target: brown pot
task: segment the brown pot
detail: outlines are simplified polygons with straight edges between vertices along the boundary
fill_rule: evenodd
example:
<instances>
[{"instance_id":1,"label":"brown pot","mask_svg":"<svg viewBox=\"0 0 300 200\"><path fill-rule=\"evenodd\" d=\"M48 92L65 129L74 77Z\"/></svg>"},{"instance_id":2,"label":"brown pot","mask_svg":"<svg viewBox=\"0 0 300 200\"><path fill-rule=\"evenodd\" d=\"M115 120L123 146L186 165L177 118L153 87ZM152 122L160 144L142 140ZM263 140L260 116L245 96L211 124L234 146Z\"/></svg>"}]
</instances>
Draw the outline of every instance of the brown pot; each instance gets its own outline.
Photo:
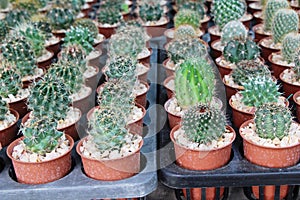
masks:
<instances>
[{"instance_id":1,"label":"brown pot","mask_svg":"<svg viewBox=\"0 0 300 200\"><path fill-rule=\"evenodd\" d=\"M168 59L164 60L162 66L164 67L166 74L167 77L172 76L176 75L175 74L175 70L173 69L168 68L167 65L167 64L170 60L170 58L166 58Z\"/></svg>"},{"instance_id":2,"label":"brown pot","mask_svg":"<svg viewBox=\"0 0 300 200\"><path fill-rule=\"evenodd\" d=\"M291 95L295 95L296 92L300 91L300 87L299 85L295 85L291 83L287 82L282 78L283 76L283 72L282 72L279 77L282 83L283 91L284 91L283 94L286 98L290 97ZM285 69L288 70L290 69Z\"/></svg>"},{"instance_id":3,"label":"brown pot","mask_svg":"<svg viewBox=\"0 0 300 200\"><path fill-rule=\"evenodd\" d=\"M261 2L252 2L254 3L250 3L248 7L248 12L252 14L259 11L262 11L262 7L260 3Z\"/></svg>"},{"instance_id":4,"label":"brown pot","mask_svg":"<svg viewBox=\"0 0 300 200\"><path fill-rule=\"evenodd\" d=\"M267 34L258 32L258 29L264 25L261 23L258 24L252 27L254 28L252 29L255 34L255 36L254 40L256 43L267 37L270 37L270 35L265 35Z\"/></svg>"},{"instance_id":5,"label":"brown pot","mask_svg":"<svg viewBox=\"0 0 300 200\"><path fill-rule=\"evenodd\" d=\"M88 18L90 11L91 13L92 7L90 5L89 6L82 9L81 8L81 12L84 14L84 18Z\"/></svg>"},{"instance_id":6,"label":"brown pot","mask_svg":"<svg viewBox=\"0 0 300 200\"><path fill-rule=\"evenodd\" d=\"M112 36L111 35L115 34L115 31L118 26L117 25L109 27L104 27L100 25L98 25L99 34L100 33L104 35L106 39L108 39Z\"/></svg>"},{"instance_id":7,"label":"brown pot","mask_svg":"<svg viewBox=\"0 0 300 200\"><path fill-rule=\"evenodd\" d=\"M77 100L72 102L72 106L76 108L80 109L83 114L87 113L94 105L94 103L92 103L93 99L92 92L92 90L89 86L88 89L89 87L89 92L87 96L82 98L82 99Z\"/></svg>"},{"instance_id":8,"label":"brown pot","mask_svg":"<svg viewBox=\"0 0 300 200\"><path fill-rule=\"evenodd\" d=\"M143 64L146 68L147 66L147 71L143 72L145 73L139 74L137 78L138 78L138 80L142 81L147 82L148 77L147 79L148 73L150 71L150 67L149 64Z\"/></svg>"},{"instance_id":9,"label":"brown pot","mask_svg":"<svg viewBox=\"0 0 300 200\"><path fill-rule=\"evenodd\" d=\"M37 77L32 79L22 80L22 88L25 89L29 87L32 83L37 82L42 78L41 76ZM45 71L44 71L42 76L45 74Z\"/></svg>"},{"instance_id":10,"label":"brown pot","mask_svg":"<svg viewBox=\"0 0 300 200\"><path fill-rule=\"evenodd\" d=\"M237 87L233 87L229 85L225 82L225 78L222 79L222 80L225 87L225 88L226 95L227 99L228 102L231 97L232 96L236 94L237 92L242 90L241 87L243 86Z\"/></svg>"},{"instance_id":11,"label":"brown pot","mask_svg":"<svg viewBox=\"0 0 300 200\"><path fill-rule=\"evenodd\" d=\"M147 56L143 58L138 59L139 63L146 64L150 64L150 58L153 53L153 52L152 48L148 48L148 49L150 52L151 53Z\"/></svg>"},{"instance_id":12,"label":"brown pot","mask_svg":"<svg viewBox=\"0 0 300 200\"><path fill-rule=\"evenodd\" d=\"M258 24L262 24L263 22L262 15L262 11L258 11L254 13L253 12L254 21L255 25L254 26ZM253 41L258 42L256 40ZM262 39L261 37L260 39Z\"/></svg>"},{"instance_id":13,"label":"brown pot","mask_svg":"<svg viewBox=\"0 0 300 200\"><path fill-rule=\"evenodd\" d=\"M123 19L124 21L128 21L132 19L130 12L130 11L126 13L122 13Z\"/></svg>"},{"instance_id":14,"label":"brown pot","mask_svg":"<svg viewBox=\"0 0 300 200\"><path fill-rule=\"evenodd\" d=\"M27 98L26 98L19 100L19 101L7 103L9 104L9 108L14 110L18 112L19 116L19 118L22 118L29 112L27 108Z\"/></svg>"},{"instance_id":15,"label":"brown pot","mask_svg":"<svg viewBox=\"0 0 300 200\"><path fill-rule=\"evenodd\" d=\"M167 108L168 108L170 103L175 97L173 97L169 99L165 102L164 107L166 112L167 112L169 124L170 129L173 129L175 126L180 124L181 120L181 116L179 115L175 115L169 112Z\"/></svg>"},{"instance_id":16,"label":"brown pot","mask_svg":"<svg viewBox=\"0 0 300 200\"><path fill-rule=\"evenodd\" d=\"M261 50L261 55L264 60L268 60L268 57L273 53L281 51L279 50L281 49L276 49L268 47L267 47L263 45L262 44L263 41L266 40L270 39L272 37L266 37L259 41L258 45L260 46ZM276 75L275 77L277 78Z\"/></svg>"},{"instance_id":17,"label":"brown pot","mask_svg":"<svg viewBox=\"0 0 300 200\"><path fill-rule=\"evenodd\" d=\"M92 67L96 70L96 74L92 76L85 79L85 85L91 88L93 89L91 90L95 90L97 87L99 80L100 76L99 78L99 68L94 66Z\"/></svg>"},{"instance_id":18,"label":"brown pot","mask_svg":"<svg viewBox=\"0 0 300 200\"><path fill-rule=\"evenodd\" d=\"M16 118L15 122L10 125L6 128L2 130L0 130L0 147L4 147L8 145L14 140L16 139L18 133L19 127L17 125L18 119L19 121L19 116L18 112L12 109L9 109L11 114L13 114Z\"/></svg>"},{"instance_id":19,"label":"brown pot","mask_svg":"<svg viewBox=\"0 0 300 200\"><path fill-rule=\"evenodd\" d=\"M221 35L213 33L215 32L211 30L217 29L216 28L216 26L212 26L208 28L208 32L210 35L210 43L214 42L212 41L220 40L221 36Z\"/></svg>"},{"instance_id":20,"label":"brown pot","mask_svg":"<svg viewBox=\"0 0 300 200\"><path fill-rule=\"evenodd\" d=\"M298 103L297 99L300 95L300 91L296 92L293 96L293 101L295 102L296 108L296 116L299 123L300 121L300 103Z\"/></svg>"},{"instance_id":21,"label":"brown pot","mask_svg":"<svg viewBox=\"0 0 300 200\"><path fill-rule=\"evenodd\" d=\"M49 45L45 47L46 49L47 50L54 53L54 56L58 56L56 55L60 52L61 46L61 44L64 42L60 39L59 41L53 44Z\"/></svg>"},{"instance_id":22,"label":"brown pot","mask_svg":"<svg viewBox=\"0 0 300 200\"><path fill-rule=\"evenodd\" d=\"M147 34L152 36L153 37L159 37L163 35L165 30L166 30L167 26L167 25L169 22L169 18L167 18L167 21L163 24L159 25L155 25L149 26L143 25L144 29L146 30Z\"/></svg>"},{"instance_id":23,"label":"brown pot","mask_svg":"<svg viewBox=\"0 0 300 200\"><path fill-rule=\"evenodd\" d=\"M97 43L93 44L93 47L97 50L101 52L102 52L103 44L104 40L105 42L105 36L102 41L98 41Z\"/></svg>"},{"instance_id":24,"label":"brown pot","mask_svg":"<svg viewBox=\"0 0 300 200\"><path fill-rule=\"evenodd\" d=\"M251 18L250 19L241 21L244 25L246 27L249 29L250 29L251 25L250 27L251 23L251 21L253 18L252 14L248 13L247 14L247 15L251 15Z\"/></svg>"},{"instance_id":25,"label":"brown pot","mask_svg":"<svg viewBox=\"0 0 300 200\"><path fill-rule=\"evenodd\" d=\"M147 102L146 95L147 97L147 92L149 91L150 87L148 83L144 81L140 81L142 84L146 86L147 90L148 91L146 91L142 94L139 95L135 97L135 103L139 104L143 107L146 108Z\"/></svg>"},{"instance_id":26,"label":"brown pot","mask_svg":"<svg viewBox=\"0 0 300 200\"><path fill-rule=\"evenodd\" d=\"M203 33L206 33L208 30L208 24L211 18L210 16L206 16L209 18L201 20L201 26L200 27Z\"/></svg>"},{"instance_id":27,"label":"brown pot","mask_svg":"<svg viewBox=\"0 0 300 200\"><path fill-rule=\"evenodd\" d=\"M168 77L164 80L163 84L166 90L168 99L172 98L174 94L173 90L171 90L171 89L167 87L167 85L170 81L175 79L175 77L174 76L170 76Z\"/></svg>"},{"instance_id":28,"label":"brown pot","mask_svg":"<svg viewBox=\"0 0 300 200\"><path fill-rule=\"evenodd\" d=\"M60 39L63 39L64 38L66 34L66 30L52 30L52 34L56 37Z\"/></svg>"},{"instance_id":29,"label":"brown pot","mask_svg":"<svg viewBox=\"0 0 300 200\"><path fill-rule=\"evenodd\" d=\"M51 182L59 179L63 177L68 174L71 169L72 162L71 161L71 151L74 145L74 141L70 136L66 135L66 137L69 141L70 145L69 151L59 157L48 161L44 161L36 163L25 162L18 160L14 159L12 156L13 149L24 137L18 139L13 142L8 146L6 151L8 156L12 161L13 166L16 174L17 179L19 183L32 184L42 184Z\"/></svg>"},{"instance_id":30,"label":"brown pot","mask_svg":"<svg viewBox=\"0 0 300 200\"><path fill-rule=\"evenodd\" d=\"M76 148L77 153L81 156L83 166L85 174L89 177L98 180L109 181L113 181L125 179L133 176L138 173L139 173L140 169L140 150L143 144L143 140L141 140L140 145L138 150L132 154L118 159L104 160L98 160L86 157L81 153L80 148L82 145L83 141L87 139L86 137L82 139L81 139L78 144Z\"/></svg>"},{"instance_id":31,"label":"brown pot","mask_svg":"<svg viewBox=\"0 0 300 200\"><path fill-rule=\"evenodd\" d=\"M222 79L223 79L225 75L227 75L231 73L233 69L227 66L224 66L219 63L223 58L223 56L221 56L215 59L215 63L217 66Z\"/></svg>"},{"instance_id":32,"label":"brown pot","mask_svg":"<svg viewBox=\"0 0 300 200\"><path fill-rule=\"evenodd\" d=\"M269 55L268 60L271 64L271 66L270 66L272 70L273 74L277 80L278 79L280 78L280 75L284 70L292 68L290 67L276 63L273 60L273 56L276 55L280 55L280 52L275 52L277 53L273 53Z\"/></svg>"},{"instance_id":33,"label":"brown pot","mask_svg":"<svg viewBox=\"0 0 300 200\"><path fill-rule=\"evenodd\" d=\"M211 45L211 53L210 53L212 58L215 59L222 56L222 51L221 51L218 49L217 49L214 47L216 43L220 42L220 40L216 40L212 42Z\"/></svg>"},{"instance_id":34,"label":"brown pot","mask_svg":"<svg viewBox=\"0 0 300 200\"><path fill-rule=\"evenodd\" d=\"M97 55L87 60L87 64L91 66L94 66L99 68L101 67L100 58L102 54L102 51L100 50L96 50L96 54L94 55Z\"/></svg>"},{"instance_id":35,"label":"brown pot","mask_svg":"<svg viewBox=\"0 0 300 200\"><path fill-rule=\"evenodd\" d=\"M54 53L50 51L49 51L51 54L51 56L48 56L50 57L42 61L38 62L37 63L38 67L44 70L45 72L48 68L49 70L49 68L52 63L53 57L54 57Z\"/></svg>"},{"instance_id":36,"label":"brown pot","mask_svg":"<svg viewBox=\"0 0 300 200\"><path fill-rule=\"evenodd\" d=\"M294 0L292 0L291 2L290 0L290 5L293 10L298 11L300 10L300 6L298 5L298 1Z\"/></svg>"}]
</instances>

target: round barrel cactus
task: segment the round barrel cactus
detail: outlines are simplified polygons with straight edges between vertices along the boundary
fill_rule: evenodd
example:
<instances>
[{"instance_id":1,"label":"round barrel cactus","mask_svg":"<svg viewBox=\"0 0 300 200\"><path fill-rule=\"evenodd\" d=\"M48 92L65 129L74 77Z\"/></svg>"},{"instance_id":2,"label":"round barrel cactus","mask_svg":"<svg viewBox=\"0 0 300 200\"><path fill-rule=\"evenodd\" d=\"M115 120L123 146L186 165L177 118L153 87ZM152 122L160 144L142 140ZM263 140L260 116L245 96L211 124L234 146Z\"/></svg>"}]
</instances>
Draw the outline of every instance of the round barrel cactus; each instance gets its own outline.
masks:
<instances>
[{"instance_id":1,"label":"round barrel cactus","mask_svg":"<svg viewBox=\"0 0 300 200\"><path fill-rule=\"evenodd\" d=\"M21 77L19 73L13 63L4 60L1 62L0 73L0 96L4 98L8 98L10 94L11 95L16 96L21 89L22 87L22 82Z\"/></svg>"},{"instance_id":2,"label":"round barrel cactus","mask_svg":"<svg viewBox=\"0 0 300 200\"><path fill-rule=\"evenodd\" d=\"M282 43L281 53L283 57L283 59L289 63L294 62L295 55L297 51L300 47L300 34L296 32L291 32L284 36Z\"/></svg>"},{"instance_id":3,"label":"round barrel cactus","mask_svg":"<svg viewBox=\"0 0 300 200\"><path fill-rule=\"evenodd\" d=\"M47 17L51 26L53 30L57 30L68 29L73 23L75 19L75 17L73 11L69 9L65 8L61 8L57 7L58 8L53 8L47 13Z\"/></svg>"},{"instance_id":4,"label":"round barrel cactus","mask_svg":"<svg viewBox=\"0 0 300 200\"><path fill-rule=\"evenodd\" d=\"M158 3L143 3L143 4L139 6L139 15L141 19L145 22L151 21L149 22L151 22L160 20L163 15L163 10L160 4Z\"/></svg>"},{"instance_id":5,"label":"round barrel cactus","mask_svg":"<svg viewBox=\"0 0 300 200\"><path fill-rule=\"evenodd\" d=\"M190 25L180 25L177 29L176 27L174 34L174 38L186 38L190 37L193 38L197 37L197 35L195 29Z\"/></svg>"}]
</instances>

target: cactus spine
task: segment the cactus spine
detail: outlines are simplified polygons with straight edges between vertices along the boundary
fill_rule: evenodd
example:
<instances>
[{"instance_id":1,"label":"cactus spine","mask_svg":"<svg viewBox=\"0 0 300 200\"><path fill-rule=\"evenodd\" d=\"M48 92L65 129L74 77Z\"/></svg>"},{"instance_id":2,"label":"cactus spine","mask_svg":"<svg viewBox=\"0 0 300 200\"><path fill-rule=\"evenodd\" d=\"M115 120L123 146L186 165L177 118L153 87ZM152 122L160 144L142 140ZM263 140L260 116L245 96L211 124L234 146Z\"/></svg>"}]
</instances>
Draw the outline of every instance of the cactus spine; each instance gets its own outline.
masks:
<instances>
[{"instance_id":1,"label":"cactus spine","mask_svg":"<svg viewBox=\"0 0 300 200\"><path fill-rule=\"evenodd\" d=\"M200 20L201 20L200 16L197 12L197 11L192 10L188 9L180 9L175 16L174 21L175 29L182 25L191 25L195 30L199 29L199 28L201 24Z\"/></svg>"},{"instance_id":2,"label":"cactus spine","mask_svg":"<svg viewBox=\"0 0 300 200\"><path fill-rule=\"evenodd\" d=\"M200 19L198 20L202 20L204 18L205 12L204 7L202 2L190 1L188 1L181 5L179 11L183 9L189 9L194 11L198 14Z\"/></svg>"},{"instance_id":3,"label":"cactus spine","mask_svg":"<svg viewBox=\"0 0 300 200\"><path fill-rule=\"evenodd\" d=\"M13 10L8 12L5 18L5 22L6 21L8 26L11 28L15 27L18 23L19 24L23 23L29 20L30 18L29 14L24 10L15 9Z\"/></svg>"},{"instance_id":4,"label":"cactus spine","mask_svg":"<svg viewBox=\"0 0 300 200\"><path fill-rule=\"evenodd\" d=\"M296 79L296 80L300 80L300 48L298 49L297 50L295 54L294 60L295 66L293 67L294 75Z\"/></svg>"},{"instance_id":5,"label":"cactus spine","mask_svg":"<svg viewBox=\"0 0 300 200\"><path fill-rule=\"evenodd\" d=\"M248 36L248 32L246 28L243 24L243 23L237 20L235 20L228 22L223 28L221 34L221 43L222 45L226 45L230 40L235 40L246 41L246 40Z\"/></svg>"},{"instance_id":6,"label":"cactus spine","mask_svg":"<svg viewBox=\"0 0 300 200\"><path fill-rule=\"evenodd\" d=\"M296 32L290 32L292 33L288 33L283 39L282 44L281 53L283 57L283 59L289 63L293 62L295 57L295 55L300 46L300 34Z\"/></svg>"}]
</instances>

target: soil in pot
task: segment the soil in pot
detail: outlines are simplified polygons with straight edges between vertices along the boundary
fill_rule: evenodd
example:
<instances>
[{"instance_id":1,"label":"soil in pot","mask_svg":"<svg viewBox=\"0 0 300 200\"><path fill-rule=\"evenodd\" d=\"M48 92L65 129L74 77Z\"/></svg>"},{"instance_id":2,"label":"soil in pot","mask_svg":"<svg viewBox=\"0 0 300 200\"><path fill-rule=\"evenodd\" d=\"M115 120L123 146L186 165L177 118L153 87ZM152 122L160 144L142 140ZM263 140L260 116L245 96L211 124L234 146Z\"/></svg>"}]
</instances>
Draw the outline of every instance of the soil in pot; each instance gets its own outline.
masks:
<instances>
[{"instance_id":1,"label":"soil in pot","mask_svg":"<svg viewBox=\"0 0 300 200\"><path fill-rule=\"evenodd\" d=\"M9 96L9 97L5 99L8 103L10 108L18 112L19 113L19 117L22 118L28 113L27 104L27 99L29 95L30 94L28 89L21 89L17 95L16 96L10 95Z\"/></svg>"},{"instance_id":2,"label":"soil in pot","mask_svg":"<svg viewBox=\"0 0 300 200\"><path fill-rule=\"evenodd\" d=\"M293 70L289 69L285 69L280 75L279 78L280 78L283 90L284 91L283 94L286 98L288 98L292 95L295 95L299 90L300 92L300 84L299 80L295 80L295 78Z\"/></svg>"},{"instance_id":3,"label":"soil in pot","mask_svg":"<svg viewBox=\"0 0 300 200\"><path fill-rule=\"evenodd\" d=\"M271 64L270 66L272 71L275 78L278 79L280 78L280 74L285 70L290 68L294 66L294 64L288 64L285 60L284 62L280 52L276 52L269 55L268 60Z\"/></svg>"},{"instance_id":4,"label":"soil in pot","mask_svg":"<svg viewBox=\"0 0 300 200\"><path fill-rule=\"evenodd\" d=\"M268 58L272 53L279 52L281 48L281 45L277 45L273 44L273 41L271 37L266 37L259 41L259 43L258 43L261 49L261 55L264 60L268 60Z\"/></svg>"},{"instance_id":5,"label":"soil in pot","mask_svg":"<svg viewBox=\"0 0 300 200\"><path fill-rule=\"evenodd\" d=\"M5 120L0 121L0 148L9 145L12 141L16 139L18 132L19 128L17 125L18 119L19 121L19 116L18 112L12 109L10 109L10 113L7 116Z\"/></svg>"}]
</instances>

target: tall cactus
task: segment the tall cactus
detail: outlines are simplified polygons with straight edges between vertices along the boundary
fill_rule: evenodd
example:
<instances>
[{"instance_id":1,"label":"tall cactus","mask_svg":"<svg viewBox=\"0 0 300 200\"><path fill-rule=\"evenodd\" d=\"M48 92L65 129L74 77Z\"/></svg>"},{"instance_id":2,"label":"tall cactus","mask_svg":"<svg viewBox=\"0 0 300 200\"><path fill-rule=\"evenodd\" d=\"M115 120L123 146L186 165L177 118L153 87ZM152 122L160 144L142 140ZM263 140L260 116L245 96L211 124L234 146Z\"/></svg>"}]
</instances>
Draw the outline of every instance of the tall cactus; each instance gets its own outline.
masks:
<instances>
[{"instance_id":1,"label":"tall cactus","mask_svg":"<svg viewBox=\"0 0 300 200\"><path fill-rule=\"evenodd\" d=\"M221 34L221 43L222 45L226 45L230 40L235 40L246 41L246 40L248 36L248 32L246 28L243 24L243 23L238 20L234 20L229 22L223 27Z\"/></svg>"},{"instance_id":2,"label":"tall cactus","mask_svg":"<svg viewBox=\"0 0 300 200\"><path fill-rule=\"evenodd\" d=\"M296 32L291 32L284 36L282 43L281 53L283 57L283 59L289 63L294 62L295 55L297 51L300 47L300 34Z\"/></svg>"}]
</instances>

